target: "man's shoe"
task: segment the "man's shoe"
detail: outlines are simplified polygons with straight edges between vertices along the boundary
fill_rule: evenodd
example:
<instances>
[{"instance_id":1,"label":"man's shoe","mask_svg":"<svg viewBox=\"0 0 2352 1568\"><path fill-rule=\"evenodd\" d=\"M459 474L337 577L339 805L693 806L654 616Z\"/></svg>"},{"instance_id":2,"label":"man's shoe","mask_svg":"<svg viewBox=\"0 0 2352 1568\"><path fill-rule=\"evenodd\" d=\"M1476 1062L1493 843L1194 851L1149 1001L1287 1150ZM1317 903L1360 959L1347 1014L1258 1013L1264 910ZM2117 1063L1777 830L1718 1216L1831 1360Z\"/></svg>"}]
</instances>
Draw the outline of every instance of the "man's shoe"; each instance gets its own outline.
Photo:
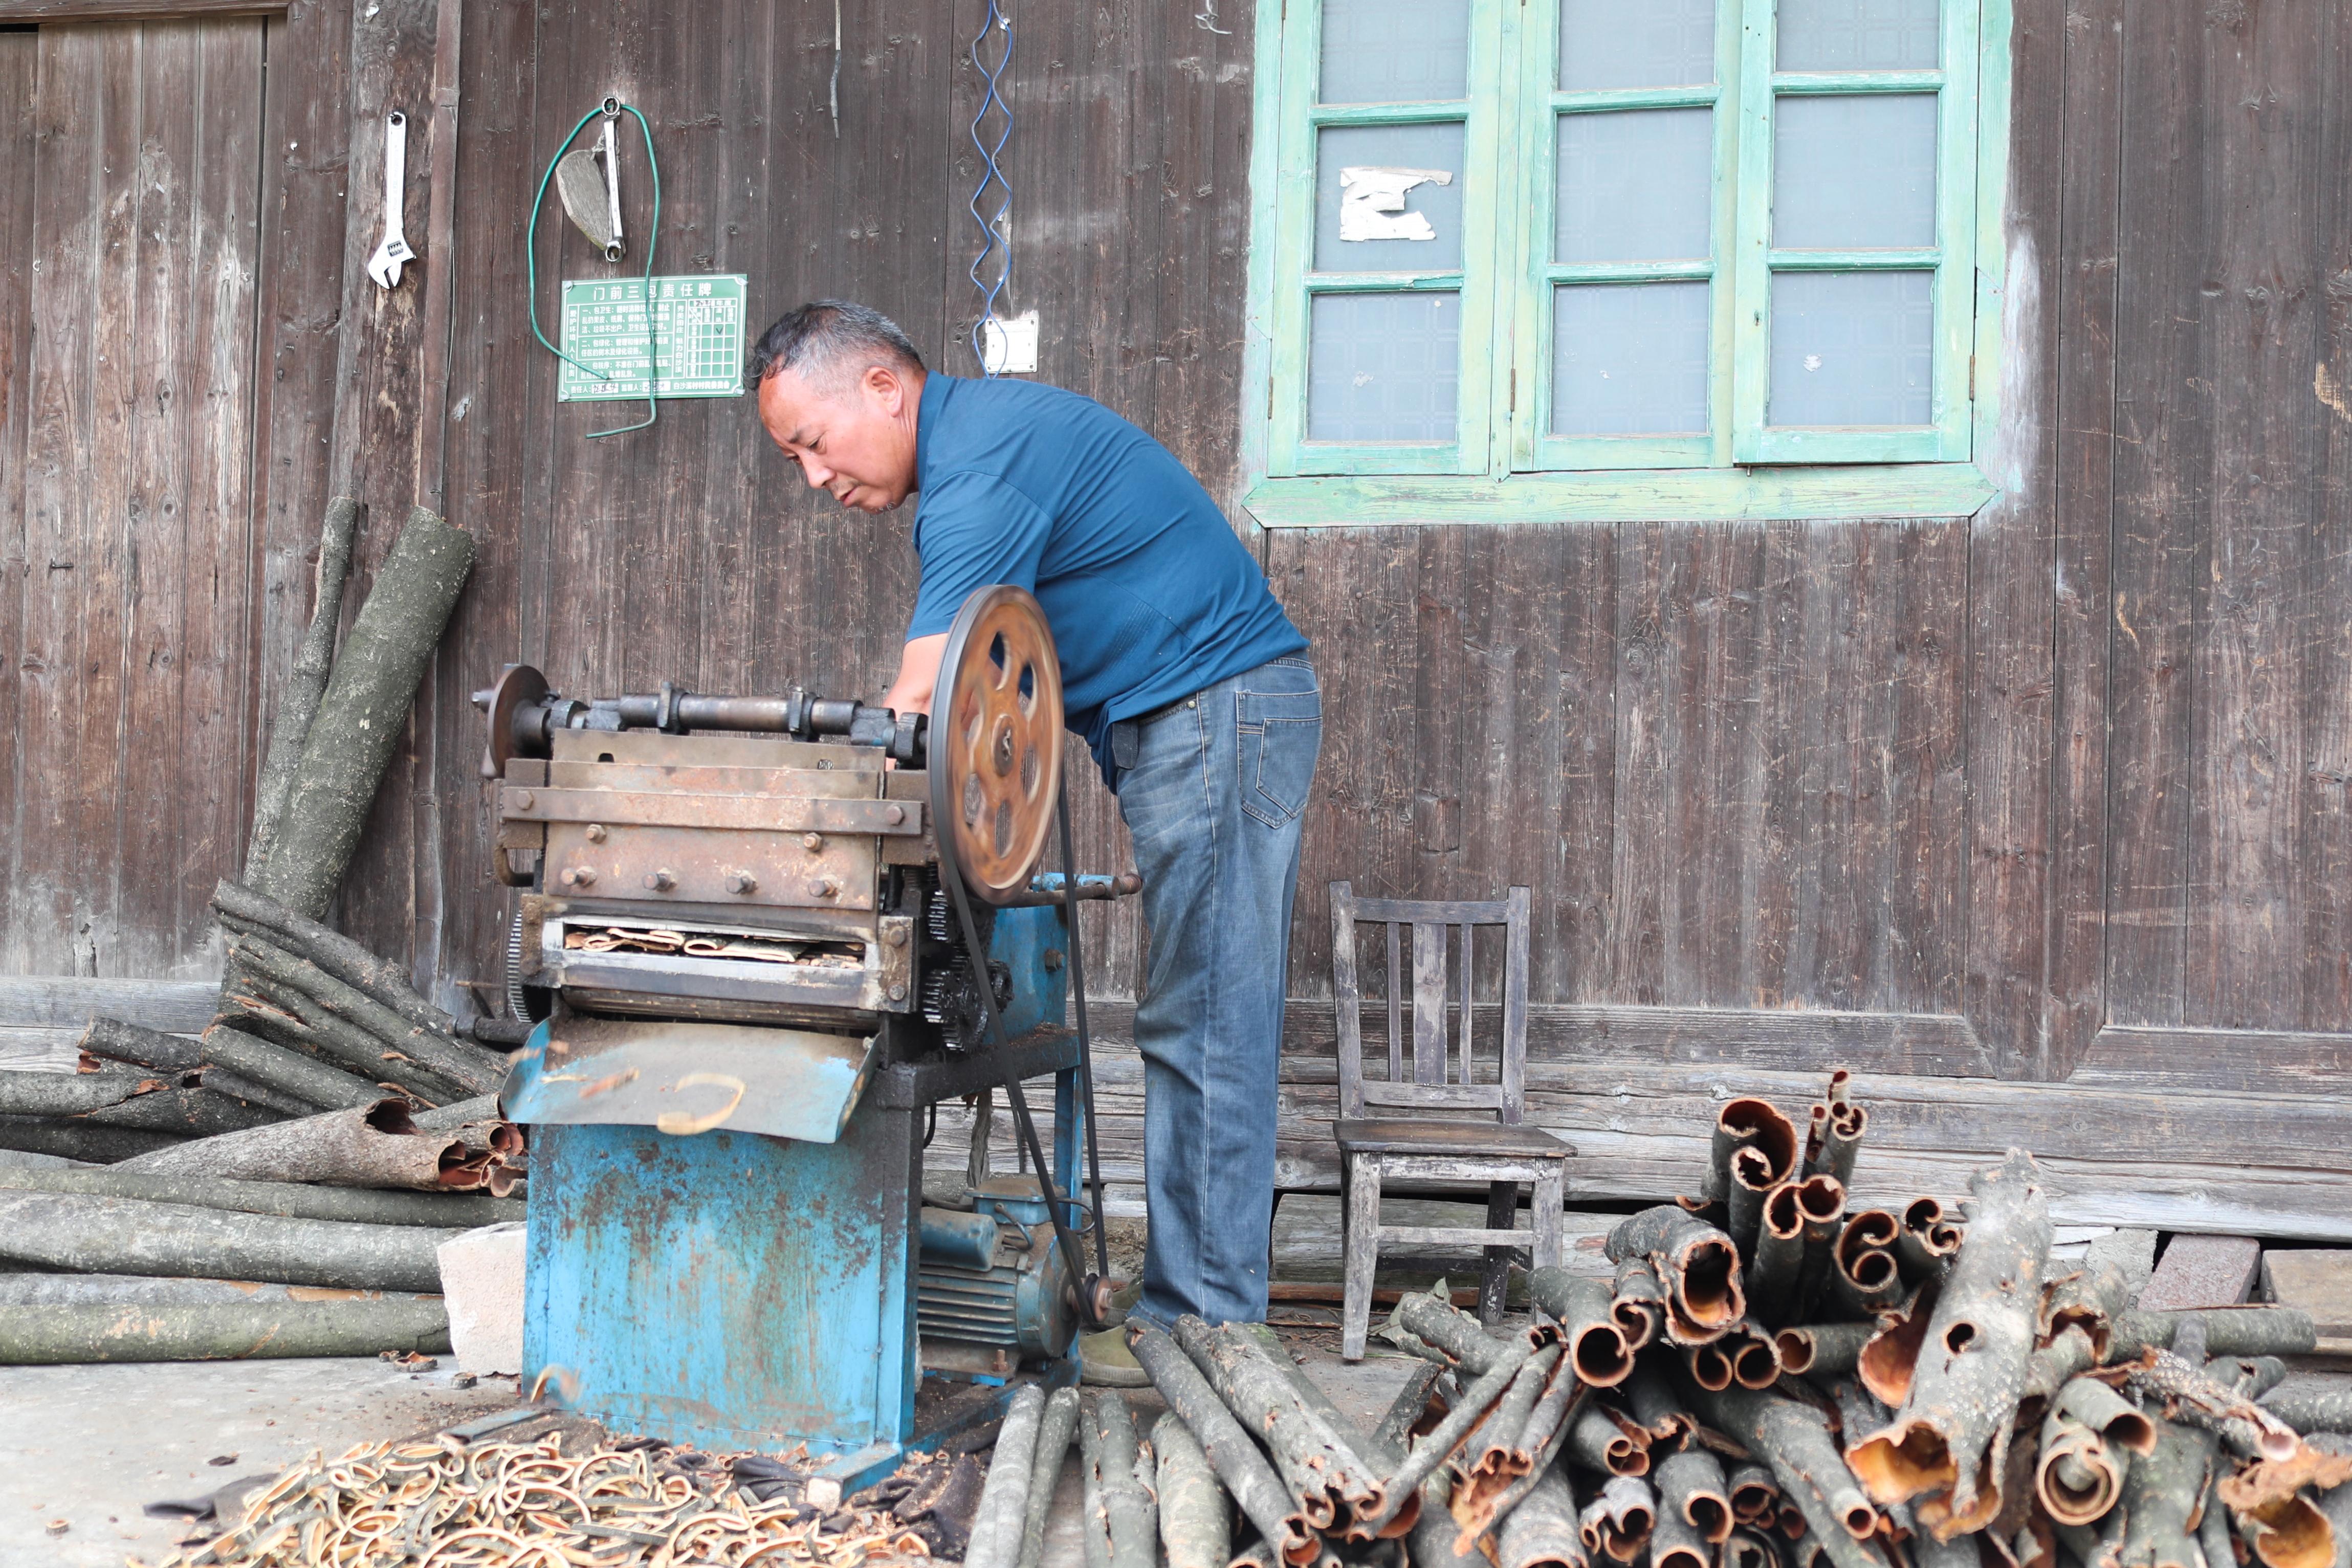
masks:
<instances>
[{"instance_id":1,"label":"man's shoe","mask_svg":"<svg viewBox=\"0 0 2352 1568\"><path fill-rule=\"evenodd\" d=\"M1077 1343L1082 1382L1088 1386L1140 1387L1150 1385L1150 1379L1129 1347L1124 1328L1112 1328L1080 1336Z\"/></svg>"}]
</instances>

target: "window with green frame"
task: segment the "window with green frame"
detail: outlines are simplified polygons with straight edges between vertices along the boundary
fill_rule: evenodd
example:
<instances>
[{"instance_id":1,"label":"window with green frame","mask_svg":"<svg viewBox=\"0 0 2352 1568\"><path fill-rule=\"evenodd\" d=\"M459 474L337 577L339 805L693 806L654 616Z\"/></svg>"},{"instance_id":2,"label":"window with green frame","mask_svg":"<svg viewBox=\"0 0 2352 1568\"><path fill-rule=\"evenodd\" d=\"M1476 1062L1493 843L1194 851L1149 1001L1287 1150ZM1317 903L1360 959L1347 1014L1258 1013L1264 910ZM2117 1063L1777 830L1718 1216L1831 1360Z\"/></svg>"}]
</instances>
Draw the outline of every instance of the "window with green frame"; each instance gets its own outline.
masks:
<instances>
[{"instance_id":1,"label":"window with green frame","mask_svg":"<svg viewBox=\"0 0 2352 1568\"><path fill-rule=\"evenodd\" d=\"M1763 509L1969 511L1991 490L1972 465L1983 422L1977 359L1998 345L2000 181L2006 127L2008 0L1276 0L1260 10L1258 236L1253 256L1254 357L1265 422L1249 446L1253 511L1272 499L1278 521L1344 520L1285 500L1417 496L1424 505L1499 487L1641 511L1641 497L1679 490L1710 514L1748 484Z\"/></svg>"}]
</instances>

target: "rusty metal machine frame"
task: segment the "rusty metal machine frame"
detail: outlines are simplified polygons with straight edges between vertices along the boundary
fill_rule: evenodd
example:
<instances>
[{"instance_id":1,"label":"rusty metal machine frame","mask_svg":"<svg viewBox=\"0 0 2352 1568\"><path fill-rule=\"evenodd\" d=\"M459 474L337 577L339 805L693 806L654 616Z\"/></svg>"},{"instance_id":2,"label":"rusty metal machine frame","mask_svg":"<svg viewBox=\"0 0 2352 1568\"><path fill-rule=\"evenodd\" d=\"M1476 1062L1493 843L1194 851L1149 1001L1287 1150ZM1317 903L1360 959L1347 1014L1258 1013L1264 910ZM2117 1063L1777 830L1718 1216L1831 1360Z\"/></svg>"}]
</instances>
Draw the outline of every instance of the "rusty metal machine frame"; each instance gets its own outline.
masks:
<instances>
[{"instance_id":1,"label":"rusty metal machine frame","mask_svg":"<svg viewBox=\"0 0 2352 1568\"><path fill-rule=\"evenodd\" d=\"M917 1263L923 1238L955 1228L921 1207L919 1121L940 1100L1003 1089L1041 1194L1034 1210L993 1210L1009 1252L959 1240L958 1278L979 1291L973 1259L1058 1259L1078 1321L1094 1322L1108 1293L1076 900L1135 892L1135 878L1077 878L1063 784L1059 667L1041 610L1021 589L979 591L959 615L940 674L940 706L960 727L937 732L919 716L793 691L781 697L706 696L665 685L651 695L569 699L521 665L477 697L489 723L483 768L499 779L495 868L520 896L510 989L541 1014L505 1087L509 1113L534 1127L526 1361L571 1380L580 1407L677 1440L765 1447L805 1443L851 1478L895 1458L913 1435ZM1054 1148L1043 1148L1020 1083L1055 1074ZM1048 887L1038 868L1057 825L1064 873ZM758 1266L712 1282L712 1248ZM1061 1028L1065 984L1076 986L1076 1032ZM1077 1194L1082 1146L1093 1178L1090 1203ZM1096 1231L1095 1268L1083 1258L1082 1220ZM745 1340L771 1347L746 1364Z\"/></svg>"}]
</instances>

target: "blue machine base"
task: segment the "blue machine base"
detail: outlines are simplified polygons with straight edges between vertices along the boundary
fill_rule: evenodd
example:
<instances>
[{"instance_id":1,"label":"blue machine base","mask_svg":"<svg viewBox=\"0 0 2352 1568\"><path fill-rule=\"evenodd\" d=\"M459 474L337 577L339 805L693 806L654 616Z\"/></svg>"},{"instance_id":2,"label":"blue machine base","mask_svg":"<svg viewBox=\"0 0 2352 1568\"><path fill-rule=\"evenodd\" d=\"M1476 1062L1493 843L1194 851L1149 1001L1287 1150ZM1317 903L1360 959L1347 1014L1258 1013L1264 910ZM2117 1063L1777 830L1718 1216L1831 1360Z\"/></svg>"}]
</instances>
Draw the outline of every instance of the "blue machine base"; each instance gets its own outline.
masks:
<instances>
[{"instance_id":1,"label":"blue machine base","mask_svg":"<svg viewBox=\"0 0 2352 1568\"><path fill-rule=\"evenodd\" d=\"M839 1142L824 1145L722 1131L684 1137L629 1124L534 1127L527 1250L525 1350L527 1381L552 1367L571 1406L614 1428L699 1446L773 1450L803 1442L814 1457L900 1448L913 1433L916 1339L911 1194L917 1187L912 1116L867 1103L857 1108Z\"/></svg>"}]
</instances>

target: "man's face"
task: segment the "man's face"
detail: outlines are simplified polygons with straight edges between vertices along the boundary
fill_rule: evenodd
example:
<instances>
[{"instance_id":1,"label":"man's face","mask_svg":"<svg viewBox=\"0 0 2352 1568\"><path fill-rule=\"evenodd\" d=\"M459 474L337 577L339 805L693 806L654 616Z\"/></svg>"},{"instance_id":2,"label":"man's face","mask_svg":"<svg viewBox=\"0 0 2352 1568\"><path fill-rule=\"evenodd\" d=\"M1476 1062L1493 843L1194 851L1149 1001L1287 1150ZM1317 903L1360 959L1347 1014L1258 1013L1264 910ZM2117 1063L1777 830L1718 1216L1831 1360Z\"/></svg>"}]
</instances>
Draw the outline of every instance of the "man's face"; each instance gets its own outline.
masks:
<instances>
[{"instance_id":1,"label":"man's face","mask_svg":"<svg viewBox=\"0 0 2352 1568\"><path fill-rule=\"evenodd\" d=\"M796 370L783 370L763 380L757 392L762 425L786 455L799 464L809 486L826 490L845 507L875 514L898 507L916 486L916 429L920 384L890 367L874 365L830 391L812 383Z\"/></svg>"}]
</instances>

